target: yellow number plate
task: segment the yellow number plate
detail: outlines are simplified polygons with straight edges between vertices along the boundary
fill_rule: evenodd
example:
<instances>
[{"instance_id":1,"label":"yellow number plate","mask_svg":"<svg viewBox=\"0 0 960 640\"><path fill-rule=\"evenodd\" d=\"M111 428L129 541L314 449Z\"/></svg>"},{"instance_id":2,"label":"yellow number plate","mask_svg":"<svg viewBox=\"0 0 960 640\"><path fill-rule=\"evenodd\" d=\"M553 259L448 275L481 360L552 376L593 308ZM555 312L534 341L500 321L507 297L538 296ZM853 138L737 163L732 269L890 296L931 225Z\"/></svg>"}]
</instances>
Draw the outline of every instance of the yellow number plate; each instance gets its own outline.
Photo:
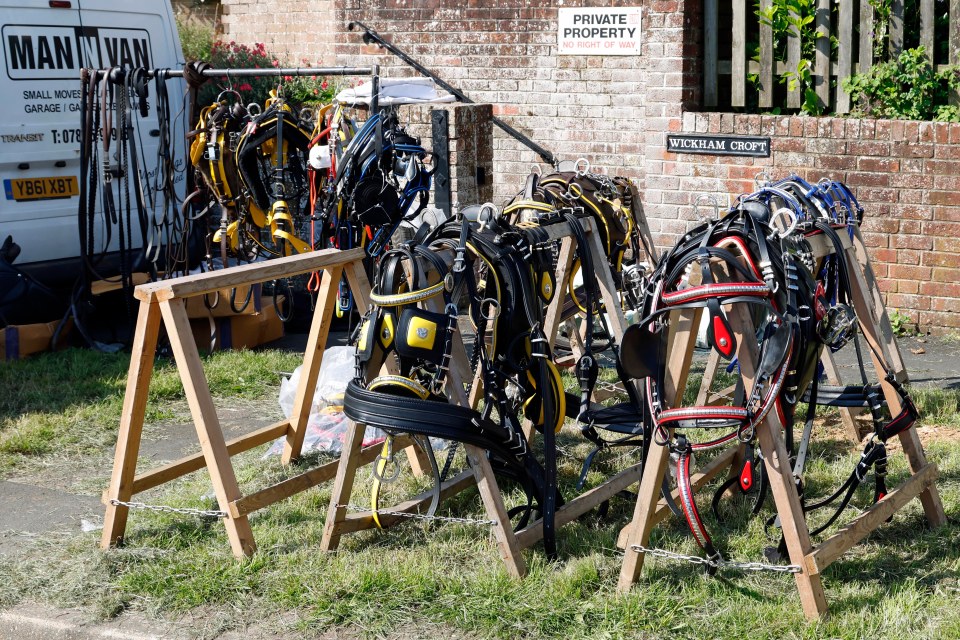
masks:
<instances>
[{"instance_id":1,"label":"yellow number plate","mask_svg":"<svg viewBox=\"0 0 960 640\"><path fill-rule=\"evenodd\" d=\"M6 199L19 201L45 199L64 198L79 195L77 176L66 176L64 177L53 177L10 179L4 180Z\"/></svg>"}]
</instances>

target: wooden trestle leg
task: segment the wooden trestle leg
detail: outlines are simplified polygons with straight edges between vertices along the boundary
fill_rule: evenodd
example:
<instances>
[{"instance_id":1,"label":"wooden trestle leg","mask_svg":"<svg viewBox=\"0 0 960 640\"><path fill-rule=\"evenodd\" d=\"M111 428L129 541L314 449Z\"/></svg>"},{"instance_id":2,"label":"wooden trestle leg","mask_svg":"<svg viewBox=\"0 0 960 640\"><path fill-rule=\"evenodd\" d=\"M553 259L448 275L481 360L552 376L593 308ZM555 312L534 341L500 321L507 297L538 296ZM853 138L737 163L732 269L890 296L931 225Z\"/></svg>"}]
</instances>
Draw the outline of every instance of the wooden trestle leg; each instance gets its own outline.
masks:
<instances>
[{"instance_id":1,"label":"wooden trestle leg","mask_svg":"<svg viewBox=\"0 0 960 640\"><path fill-rule=\"evenodd\" d=\"M197 347L193 340L183 298L160 301L161 310L197 432L198 437L220 510L227 513L224 521L233 554L238 557L249 556L257 549L247 516L231 517L230 504L241 497L240 491L220 424L204 373Z\"/></svg>"},{"instance_id":2,"label":"wooden trestle leg","mask_svg":"<svg viewBox=\"0 0 960 640\"><path fill-rule=\"evenodd\" d=\"M140 303L130 362L111 480L106 497L107 501L100 547L107 548L123 541L129 508L125 506L112 504L111 500L129 502L133 494L133 481L135 476L150 381L152 375L161 319L159 304L153 299Z\"/></svg>"}]
</instances>

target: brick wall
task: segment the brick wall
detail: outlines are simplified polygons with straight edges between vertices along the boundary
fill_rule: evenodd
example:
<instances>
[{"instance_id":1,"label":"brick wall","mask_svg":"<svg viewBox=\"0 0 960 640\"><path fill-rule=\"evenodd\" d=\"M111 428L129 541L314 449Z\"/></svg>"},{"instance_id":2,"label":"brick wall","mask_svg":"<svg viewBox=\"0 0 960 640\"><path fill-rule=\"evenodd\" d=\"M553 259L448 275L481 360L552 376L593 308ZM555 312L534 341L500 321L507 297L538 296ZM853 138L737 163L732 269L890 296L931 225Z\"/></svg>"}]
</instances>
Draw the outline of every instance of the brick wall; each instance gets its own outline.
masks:
<instances>
[{"instance_id":1,"label":"brick wall","mask_svg":"<svg viewBox=\"0 0 960 640\"><path fill-rule=\"evenodd\" d=\"M643 46L638 57L556 56L557 6L612 6L592 0L533 0L520 7L498 0L478 1L334 0L296 4L288 0L223 0L227 38L243 42L264 41L271 50L287 51L292 61L321 58L328 64L380 64L386 77L412 73L391 55L362 44L357 34L345 30L349 19L365 22L476 100L493 104L494 113L562 158L587 157L593 165L638 181L650 226L661 246L671 244L694 220L692 205L698 193L712 193L725 200L751 188L760 170L775 178L794 172L811 179L827 176L847 181L866 208L864 230L888 305L912 317L925 331L960 329L960 125L844 119L695 113L700 99L701 2L694 0L616 0L613 5L643 6ZM761 159L672 154L665 151L667 132L737 133L772 136L772 157ZM537 155L494 128L494 202L501 202L518 191Z\"/></svg>"},{"instance_id":2,"label":"brick wall","mask_svg":"<svg viewBox=\"0 0 960 640\"><path fill-rule=\"evenodd\" d=\"M466 205L493 201L493 187L491 177L494 163L492 142L491 105L487 104L474 105L454 103L433 105L411 105L400 107L400 118L408 134L419 137L425 149L432 149L432 111L436 109L445 110L448 114L449 151L451 167L450 188L453 202ZM479 175L485 177L481 182Z\"/></svg>"},{"instance_id":3,"label":"brick wall","mask_svg":"<svg viewBox=\"0 0 960 640\"><path fill-rule=\"evenodd\" d=\"M181 23L193 25L201 25L213 28L218 28L221 6L220 1L212 1L199 4L193 0L172 0L171 4L175 15Z\"/></svg>"},{"instance_id":4,"label":"brick wall","mask_svg":"<svg viewBox=\"0 0 960 640\"><path fill-rule=\"evenodd\" d=\"M223 40L248 44L263 43L268 52L287 63L297 66L306 63L316 67L320 61L326 65L336 64L333 59L333 47L338 38L335 28L335 0L222 0L221 18L223 29Z\"/></svg>"},{"instance_id":5,"label":"brick wall","mask_svg":"<svg viewBox=\"0 0 960 640\"><path fill-rule=\"evenodd\" d=\"M266 6L299 8L288 20L286 40L275 34L275 48L289 50L292 58L311 57L314 50L301 34L331 33L336 64L351 65L380 64L385 77L407 76L413 73L396 58L375 47L364 46L356 32L347 32L346 25L351 19L366 23L478 102L491 102L495 114L508 119L510 124L562 158L588 156L594 165L622 168L632 177L639 177L644 135L643 66L648 57L556 56L556 0L533 0L523 3L430 0L413 4L404 0L336 0L335 20L328 19L312 7L332 5L332 1L311 3L282 0L226 0L224 21L227 26L227 37L242 42L263 41L273 50L250 17L259 16ZM495 195L500 200L516 193L539 156L494 128L494 148L499 163L494 176ZM619 0L604 6L636 4Z\"/></svg>"},{"instance_id":6,"label":"brick wall","mask_svg":"<svg viewBox=\"0 0 960 640\"><path fill-rule=\"evenodd\" d=\"M667 153L660 150L658 162L648 162L648 169L662 163L662 171L648 171L644 201L649 215L680 213L676 220L662 222L659 243L667 244L693 222L693 201L699 193L711 193L726 203L729 196L752 190L757 173L766 172L772 179L795 173L812 182L824 177L842 180L851 187L865 210L862 229L888 306L907 314L924 329L960 329L960 124L839 118L784 117L684 112L677 130L687 133L735 134L771 136L770 158L736 158Z\"/></svg>"}]
</instances>

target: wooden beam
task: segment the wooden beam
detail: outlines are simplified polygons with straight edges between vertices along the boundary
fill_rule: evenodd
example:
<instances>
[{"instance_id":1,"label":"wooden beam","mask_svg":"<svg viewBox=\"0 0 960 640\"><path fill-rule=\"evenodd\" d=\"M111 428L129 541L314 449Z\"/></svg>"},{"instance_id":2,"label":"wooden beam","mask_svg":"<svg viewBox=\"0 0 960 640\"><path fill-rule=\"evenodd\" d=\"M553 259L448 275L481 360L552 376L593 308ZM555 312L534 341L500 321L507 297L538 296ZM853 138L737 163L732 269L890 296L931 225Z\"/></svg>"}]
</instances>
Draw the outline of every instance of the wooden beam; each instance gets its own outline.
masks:
<instances>
[{"instance_id":1,"label":"wooden beam","mask_svg":"<svg viewBox=\"0 0 960 640\"><path fill-rule=\"evenodd\" d=\"M359 463L365 426L359 425L352 420L348 420L348 427L344 438L343 447L339 460L324 527L323 535L320 545L321 551L334 551L339 545L340 537L345 533L349 532L346 527L346 505L350 500Z\"/></svg>"},{"instance_id":2,"label":"wooden beam","mask_svg":"<svg viewBox=\"0 0 960 640\"><path fill-rule=\"evenodd\" d=\"M202 469L205 461L203 452L198 452L144 472L136 476L133 481L133 495L163 484L192 472ZM289 423L287 419L225 442L229 456L233 456L286 435Z\"/></svg>"},{"instance_id":3,"label":"wooden beam","mask_svg":"<svg viewBox=\"0 0 960 640\"><path fill-rule=\"evenodd\" d=\"M843 407L839 407L839 411L844 428L852 443L858 443L862 440L859 427L855 419L863 410L859 408ZM843 385L842 379L840 375L832 353L829 348L825 348L821 354L821 362L824 368L824 372L828 383L832 385L839 386Z\"/></svg>"},{"instance_id":4,"label":"wooden beam","mask_svg":"<svg viewBox=\"0 0 960 640\"><path fill-rule=\"evenodd\" d=\"M625 546L625 554L617 588L619 592L627 592L636 581L642 569L645 554L632 550L635 545L647 545L654 525L653 515L655 511L670 455L668 447L654 445L650 449L643 473L634 512ZM670 406L679 406L689 373L702 309L689 309L670 313L668 344L669 359L666 366L663 397ZM668 433L668 437L673 438L672 428Z\"/></svg>"},{"instance_id":5,"label":"wooden beam","mask_svg":"<svg viewBox=\"0 0 960 640\"><path fill-rule=\"evenodd\" d=\"M229 513L229 505L241 495L216 411L203 370L203 365L193 338L183 299L175 298L160 303L160 308L194 422L204 459L218 503L220 510ZM224 523L233 553L237 558L251 555L257 549L247 517L232 518L228 517Z\"/></svg>"},{"instance_id":6,"label":"wooden beam","mask_svg":"<svg viewBox=\"0 0 960 640\"><path fill-rule=\"evenodd\" d=\"M802 567L806 557L813 549L793 475L791 462L782 435L782 428L773 410L757 427L757 436L764 459L771 490L781 522L781 528L791 562ZM727 317L738 344L737 356L745 388L753 388L759 356L755 326L748 310L741 304L731 309ZM819 576L802 571L794 575L803 610L807 618L817 618L826 612L827 604Z\"/></svg>"},{"instance_id":7,"label":"wooden beam","mask_svg":"<svg viewBox=\"0 0 960 640\"><path fill-rule=\"evenodd\" d=\"M948 47L948 65L956 65L960 64L960 0L949 0L949 15L948 22L949 26ZM951 90L950 99L951 104L956 105L960 105L960 91L956 90Z\"/></svg>"},{"instance_id":8,"label":"wooden beam","mask_svg":"<svg viewBox=\"0 0 960 640\"><path fill-rule=\"evenodd\" d=\"M557 509L555 513L555 524L558 528L574 520L600 505L628 487L639 482L643 465L638 463L622 471L598 486L586 491ZM543 538L543 519L538 519L516 533L518 544L521 548L527 548Z\"/></svg>"},{"instance_id":9,"label":"wooden beam","mask_svg":"<svg viewBox=\"0 0 960 640\"><path fill-rule=\"evenodd\" d=\"M778 69L776 74L781 75L786 72L796 74L801 57L801 43L800 34L790 30L788 35L787 44L787 68L783 70ZM801 89L798 82L791 91L788 84L787 103L788 108L799 108L801 104ZM797 20L800 16L790 8L789 14L792 19Z\"/></svg>"},{"instance_id":10,"label":"wooden beam","mask_svg":"<svg viewBox=\"0 0 960 640\"><path fill-rule=\"evenodd\" d=\"M702 406L708 404L708 397L710 397L710 389L713 383L720 364L720 356L716 349L711 348L709 351L696 401L697 405Z\"/></svg>"},{"instance_id":11,"label":"wooden beam","mask_svg":"<svg viewBox=\"0 0 960 640\"><path fill-rule=\"evenodd\" d=\"M230 512L232 517L237 517L248 514L325 482L335 477L338 463L336 459L320 466L282 481L264 489L248 494L230 503ZM382 447L379 443L362 449L359 455L361 464L368 464L378 457Z\"/></svg>"},{"instance_id":12,"label":"wooden beam","mask_svg":"<svg viewBox=\"0 0 960 640\"><path fill-rule=\"evenodd\" d=\"M90 288L91 295L96 296L102 295L106 293L119 290L123 288L123 284L120 278L113 280L98 280L91 283ZM136 272L131 274L131 280L134 287L150 282L150 274L141 272Z\"/></svg>"},{"instance_id":13,"label":"wooden beam","mask_svg":"<svg viewBox=\"0 0 960 640\"><path fill-rule=\"evenodd\" d=\"M135 290L135 295L138 299L147 300L153 297L159 300L188 297L213 292L219 289L254 284L280 278L284 278L343 265L353 261L363 260L365 254L363 248L346 250L327 249L243 265L140 285Z\"/></svg>"},{"instance_id":14,"label":"wooden beam","mask_svg":"<svg viewBox=\"0 0 960 640\"><path fill-rule=\"evenodd\" d=\"M924 47L926 56L929 64L933 65L935 57L935 44L934 40L935 28L935 5L934 0L920 0L920 45ZM957 30L958 26L957 24L950 25L953 30Z\"/></svg>"},{"instance_id":15,"label":"wooden beam","mask_svg":"<svg viewBox=\"0 0 960 640\"><path fill-rule=\"evenodd\" d=\"M691 477L692 488L696 492L730 467L739 452L738 448L729 448L716 456L702 469ZM658 501L656 509L651 517L652 524L657 525L672 513L665 500L662 498ZM629 524L622 528L618 536L617 546L622 549L626 548L631 525ZM679 489L674 489L671 493L675 503L679 498Z\"/></svg>"},{"instance_id":16,"label":"wooden beam","mask_svg":"<svg viewBox=\"0 0 960 640\"><path fill-rule=\"evenodd\" d=\"M474 478L472 470L465 470L453 478L447 480L441 486L441 501L474 485ZM340 533L349 533L371 529L376 527L371 514L365 513L353 513L347 515L340 529ZM387 511L401 513L416 513L432 500L432 491L426 491L408 500L389 508ZM406 517L389 513L379 512L378 518L383 528L388 528L399 523L411 519Z\"/></svg>"},{"instance_id":17,"label":"wooden beam","mask_svg":"<svg viewBox=\"0 0 960 640\"><path fill-rule=\"evenodd\" d=\"M854 545L877 528L901 508L933 485L938 476L937 466L931 463L926 465L913 475L902 485L866 510L829 538L825 540L806 556L805 563L807 570L812 574L819 574Z\"/></svg>"},{"instance_id":18,"label":"wooden beam","mask_svg":"<svg viewBox=\"0 0 960 640\"><path fill-rule=\"evenodd\" d=\"M903 0L892 0L890 11L888 27L888 52L891 59L896 61L903 49L904 33L904 26L903 22L904 10L904 4Z\"/></svg>"},{"instance_id":19,"label":"wooden beam","mask_svg":"<svg viewBox=\"0 0 960 640\"><path fill-rule=\"evenodd\" d=\"M285 465L300 457L316 390L316 387L334 313L338 289L344 267L335 266L324 270L308 337L290 419L290 428L287 433L281 460Z\"/></svg>"},{"instance_id":20,"label":"wooden beam","mask_svg":"<svg viewBox=\"0 0 960 640\"><path fill-rule=\"evenodd\" d=\"M873 46L874 24L874 9L868 0L859 0L859 40L858 73L862 74L868 72L873 65Z\"/></svg>"}]
</instances>

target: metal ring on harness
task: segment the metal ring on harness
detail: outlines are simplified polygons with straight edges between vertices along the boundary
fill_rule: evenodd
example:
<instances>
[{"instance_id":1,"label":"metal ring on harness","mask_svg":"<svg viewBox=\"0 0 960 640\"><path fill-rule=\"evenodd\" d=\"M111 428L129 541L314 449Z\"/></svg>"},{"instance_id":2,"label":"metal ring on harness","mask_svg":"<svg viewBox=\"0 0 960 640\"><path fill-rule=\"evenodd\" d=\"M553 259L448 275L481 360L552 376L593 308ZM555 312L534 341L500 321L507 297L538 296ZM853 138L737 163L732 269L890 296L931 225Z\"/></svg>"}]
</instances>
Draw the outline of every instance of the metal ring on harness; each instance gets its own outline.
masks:
<instances>
[{"instance_id":1,"label":"metal ring on harness","mask_svg":"<svg viewBox=\"0 0 960 640\"><path fill-rule=\"evenodd\" d=\"M542 170L539 164L533 164L530 169L530 173L533 175L540 176L542 175Z\"/></svg>"},{"instance_id":2,"label":"metal ring on harness","mask_svg":"<svg viewBox=\"0 0 960 640\"><path fill-rule=\"evenodd\" d=\"M797 217L793 211L785 207L775 210L770 219L769 226L776 231L777 235L782 239L794 233L798 222ZM782 217L786 222L785 228L781 228L777 223Z\"/></svg>"},{"instance_id":3,"label":"metal ring on harness","mask_svg":"<svg viewBox=\"0 0 960 640\"><path fill-rule=\"evenodd\" d=\"M432 229L437 227L442 222L439 215L443 211L436 208L429 208L424 210L421 216L421 222Z\"/></svg>"},{"instance_id":4,"label":"metal ring on harness","mask_svg":"<svg viewBox=\"0 0 960 640\"><path fill-rule=\"evenodd\" d=\"M764 171L761 171L755 176L754 181L758 188L762 188L771 184L771 181L768 174Z\"/></svg>"},{"instance_id":5,"label":"metal ring on harness","mask_svg":"<svg viewBox=\"0 0 960 640\"><path fill-rule=\"evenodd\" d=\"M262 109L259 103L253 102L246 106L246 110L251 117L256 117L262 114Z\"/></svg>"},{"instance_id":6,"label":"metal ring on harness","mask_svg":"<svg viewBox=\"0 0 960 640\"><path fill-rule=\"evenodd\" d=\"M374 477L379 481L383 483L388 483L392 482L398 478L401 470L401 466L394 457L383 457L382 453L378 459L377 463L372 470ZM387 465L392 463L393 466L390 475L386 474Z\"/></svg>"},{"instance_id":7,"label":"metal ring on harness","mask_svg":"<svg viewBox=\"0 0 960 640\"><path fill-rule=\"evenodd\" d=\"M585 158L582 157L577 159L574 165L577 177L584 177L588 173L590 169L590 165L589 161ZM583 165L583 169L580 169L581 165Z\"/></svg>"},{"instance_id":8,"label":"metal ring on harness","mask_svg":"<svg viewBox=\"0 0 960 640\"><path fill-rule=\"evenodd\" d=\"M583 189L577 184L572 182L567 185L567 189L562 197L566 199L571 201L579 199L583 196ZM574 189L577 189L575 194Z\"/></svg>"},{"instance_id":9,"label":"metal ring on harness","mask_svg":"<svg viewBox=\"0 0 960 640\"><path fill-rule=\"evenodd\" d=\"M480 209L477 214L477 220L482 230L484 230L488 228L490 222L495 218L498 211L496 205L490 202L488 202L481 205ZM483 214L486 210L489 213L485 218Z\"/></svg>"},{"instance_id":10,"label":"metal ring on harness","mask_svg":"<svg viewBox=\"0 0 960 640\"><path fill-rule=\"evenodd\" d=\"M719 203L714 195L705 193L698 195L693 206L695 218L700 222L712 222L719 219ZM699 206L701 201L707 202L712 205L714 213L712 217L708 216L702 216L699 211Z\"/></svg>"},{"instance_id":11,"label":"metal ring on harness","mask_svg":"<svg viewBox=\"0 0 960 640\"><path fill-rule=\"evenodd\" d=\"M480 306L481 311L480 312L481 318L488 321L492 321L499 317L500 313L500 304L496 299L490 298L486 298L481 301ZM485 303L494 308L492 315L487 315L484 311L484 307Z\"/></svg>"},{"instance_id":12,"label":"metal ring on harness","mask_svg":"<svg viewBox=\"0 0 960 640\"><path fill-rule=\"evenodd\" d=\"M313 119L314 109L307 107L303 107L300 111L298 118L301 122L306 123L313 123Z\"/></svg>"},{"instance_id":13,"label":"metal ring on harness","mask_svg":"<svg viewBox=\"0 0 960 640\"><path fill-rule=\"evenodd\" d=\"M217 97L216 102L219 103L221 102L225 94L231 94L236 97L238 104L242 100L242 96L235 90L231 88L227 88L220 92Z\"/></svg>"}]
</instances>

